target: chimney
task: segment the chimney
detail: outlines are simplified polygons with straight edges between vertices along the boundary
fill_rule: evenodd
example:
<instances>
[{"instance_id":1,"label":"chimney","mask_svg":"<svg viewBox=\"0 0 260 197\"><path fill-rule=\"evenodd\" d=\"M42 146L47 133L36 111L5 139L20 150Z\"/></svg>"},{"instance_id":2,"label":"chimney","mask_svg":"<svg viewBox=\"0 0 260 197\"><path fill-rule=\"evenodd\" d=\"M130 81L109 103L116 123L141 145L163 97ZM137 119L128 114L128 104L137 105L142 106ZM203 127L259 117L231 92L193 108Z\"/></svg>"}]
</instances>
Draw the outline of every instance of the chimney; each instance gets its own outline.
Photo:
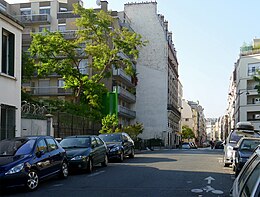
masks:
<instances>
[{"instance_id":1,"label":"chimney","mask_svg":"<svg viewBox=\"0 0 260 197\"><path fill-rule=\"evenodd\" d=\"M108 11L108 2L106 1L101 1L101 9L106 12Z\"/></svg>"}]
</instances>

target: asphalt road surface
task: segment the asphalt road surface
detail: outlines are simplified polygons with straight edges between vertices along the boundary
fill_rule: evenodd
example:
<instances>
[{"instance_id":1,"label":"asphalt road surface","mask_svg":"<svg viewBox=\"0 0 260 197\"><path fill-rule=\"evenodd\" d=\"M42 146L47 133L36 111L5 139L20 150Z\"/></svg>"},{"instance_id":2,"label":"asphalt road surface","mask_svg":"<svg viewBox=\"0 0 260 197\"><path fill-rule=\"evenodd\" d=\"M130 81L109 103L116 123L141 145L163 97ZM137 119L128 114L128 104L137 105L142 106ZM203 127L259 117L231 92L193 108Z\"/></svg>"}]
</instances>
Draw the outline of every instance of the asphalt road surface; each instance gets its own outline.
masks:
<instances>
[{"instance_id":1,"label":"asphalt road surface","mask_svg":"<svg viewBox=\"0 0 260 197\"><path fill-rule=\"evenodd\" d=\"M198 149L192 150L183 150L173 149L171 150L160 150L139 152L133 159L127 158L121 163L112 162L106 167L96 167L92 174L82 173L73 173L65 180L60 180L56 178L52 179L46 180L40 184L38 190L31 192L26 192L20 189L7 190L2 196L26 196L49 197L53 196L66 197L75 197L79 196L96 197L187 197L200 197L213 196L217 197L228 196L234 180L234 174L231 168L224 167L222 160L223 154L223 150Z\"/></svg>"}]
</instances>

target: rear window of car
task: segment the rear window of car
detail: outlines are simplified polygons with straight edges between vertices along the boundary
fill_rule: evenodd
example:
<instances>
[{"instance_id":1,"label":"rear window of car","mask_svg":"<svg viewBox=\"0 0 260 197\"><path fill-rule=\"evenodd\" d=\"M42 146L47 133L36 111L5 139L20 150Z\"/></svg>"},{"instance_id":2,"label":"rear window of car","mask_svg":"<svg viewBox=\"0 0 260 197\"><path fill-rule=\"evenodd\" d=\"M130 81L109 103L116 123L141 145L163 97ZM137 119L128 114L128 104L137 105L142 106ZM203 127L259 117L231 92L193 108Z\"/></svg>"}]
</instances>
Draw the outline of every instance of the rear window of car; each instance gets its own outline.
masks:
<instances>
[{"instance_id":1,"label":"rear window of car","mask_svg":"<svg viewBox=\"0 0 260 197\"><path fill-rule=\"evenodd\" d=\"M105 142L121 142L122 140L121 135L119 134L106 134L102 135L99 135L100 138Z\"/></svg>"},{"instance_id":2,"label":"rear window of car","mask_svg":"<svg viewBox=\"0 0 260 197\"><path fill-rule=\"evenodd\" d=\"M90 147L90 137L79 137L75 138L67 138L63 139L60 143L63 148L86 148Z\"/></svg>"},{"instance_id":3,"label":"rear window of car","mask_svg":"<svg viewBox=\"0 0 260 197\"><path fill-rule=\"evenodd\" d=\"M34 146L35 140L33 139L30 140L26 139L18 139L16 140L4 140L0 142L0 155L22 155L31 153Z\"/></svg>"},{"instance_id":4,"label":"rear window of car","mask_svg":"<svg viewBox=\"0 0 260 197\"><path fill-rule=\"evenodd\" d=\"M251 130L233 130L233 131L230 136L229 142L232 143L238 143L239 140L243 137L259 137L260 139L260 134Z\"/></svg>"}]
</instances>

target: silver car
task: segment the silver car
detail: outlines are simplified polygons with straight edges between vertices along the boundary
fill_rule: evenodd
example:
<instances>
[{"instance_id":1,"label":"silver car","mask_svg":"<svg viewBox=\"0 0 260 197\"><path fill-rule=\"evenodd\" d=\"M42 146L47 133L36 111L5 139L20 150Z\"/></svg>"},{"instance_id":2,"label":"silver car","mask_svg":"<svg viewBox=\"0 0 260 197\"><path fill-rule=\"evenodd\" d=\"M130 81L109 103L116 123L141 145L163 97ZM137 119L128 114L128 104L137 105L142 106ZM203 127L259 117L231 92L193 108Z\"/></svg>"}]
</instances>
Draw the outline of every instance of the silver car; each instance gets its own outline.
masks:
<instances>
[{"instance_id":1,"label":"silver car","mask_svg":"<svg viewBox=\"0 0 260 197\"><path fill-rule=\"evenodd\" d=\"M249 122L239 122L238 124L237 122L236 128L232 130L227 138L224 143L224 166L226 167L232 164L235 157L235 150L233 150L233 147L235 147L240 139L243 137L249 137L260 138L260 134L256 131L254 129L253 125Z\"/></svg>"}]
</instances>

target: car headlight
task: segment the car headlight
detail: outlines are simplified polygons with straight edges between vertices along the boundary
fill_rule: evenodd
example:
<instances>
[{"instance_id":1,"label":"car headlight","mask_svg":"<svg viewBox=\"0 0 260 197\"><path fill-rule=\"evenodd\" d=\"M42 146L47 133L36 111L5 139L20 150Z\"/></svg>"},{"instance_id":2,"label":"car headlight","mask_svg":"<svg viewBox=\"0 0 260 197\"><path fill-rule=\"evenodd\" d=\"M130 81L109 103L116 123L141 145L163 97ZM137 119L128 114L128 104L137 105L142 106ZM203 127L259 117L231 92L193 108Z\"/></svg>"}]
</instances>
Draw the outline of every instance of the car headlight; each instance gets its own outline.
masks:
<instances>
[{"instance_id":1,"label":"car headlight","mask_svg":"<svg viewBox=\"0 0 260 197\"><path fill-rule=\"evenodd\" d=\"M116 146L118 147L115 147L109 150L112 152L115 152L121 149L119 148L121 147Z\"/></svg>"},{"instance_id":2,"label":"car headlight","mask_svg":"<svg viewBox=\"0 0 260 197\"><path fill-rule=\"evenodd\" d=\"M20 172L24 167L24 163L20 163L22 164L19 164L12 168L7 172L6 171L5 175L8 175Z\"/></svg>"},{"instance_id":3,"label":"car headlight","mask_svg":"<svg viewBox=\"0 0 260 197\"><path fill-rule=\"evenodd\" d=\"M72 160L84 160L88 157L80 155L78 156L76 156L71 159Z\"/></svg>"}]
</instances>

